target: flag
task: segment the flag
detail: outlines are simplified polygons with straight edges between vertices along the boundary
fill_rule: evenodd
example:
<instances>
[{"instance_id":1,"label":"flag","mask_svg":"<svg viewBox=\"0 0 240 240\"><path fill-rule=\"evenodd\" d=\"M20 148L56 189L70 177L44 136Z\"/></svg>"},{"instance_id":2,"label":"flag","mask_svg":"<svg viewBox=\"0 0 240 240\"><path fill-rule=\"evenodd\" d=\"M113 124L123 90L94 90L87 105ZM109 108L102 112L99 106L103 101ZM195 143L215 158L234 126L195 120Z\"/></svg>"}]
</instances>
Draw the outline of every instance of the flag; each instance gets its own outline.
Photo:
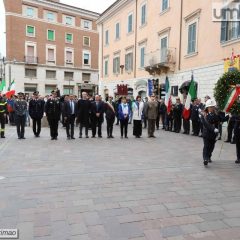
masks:
<instances>
[{"instance_id":1,"label":"flag","mask_svg":"<svg viewBox=\"0 0 240 240\"><path fill-rule=\"evenodd\" d=\"M190 118L190 113L191 101L197 97L197 93L195 84L194 80L194 76L192 74L192 77L188 93L184 108L183 113L183 117L186 121L187 120Z\"/></svg>"},{"instance_id":2,"label":"flag","mask_svg":"<svg viewBox=\"0 0 240 240\"><path fill-rule=\"evenodd\" d=\"M154 80L149 79L148 82L148 86L149 96L152 96L154 88L153 81Z\"/></svg>"},{"instance_id":3,"label":"flag","mask_svg":"<svg viewBox=\"0 0 240 240\"><path fill-rule=\"evenodd\" d=\"M237 99L240 94L240 85L237 85L236 87L231 90L226 99L224 105L224 110L225 112L229 112L236 99Z\"/></svg>"},{"instance_id":4,"label":"flag","mask_svg":"<svg viewBox=\"0 0 240 240\"><path fill-rule=\"evenodd\" d=\"M13 80L10 85L9 90L8 88L8 92L6 92L6 97L9 98L13 95L15 95L15 81Z\"/></svg>"},{"instance_id":5,"label":"flag","mask_svg":"<svg viewBox=\"0 0 240 240\"><path fill-rule=\"evenodd\" d=\"M0 91L3 93L1 94L5 94L7 91L6 83L5 79L3 79L0 85Z\"/></svg>"},{"instance_id":6,"label":"flag","mask_svg":"<svg viewBox=\"0 0 240 240\"><path fill-rule=\"evenodd\" d=\"M165 100L165 104L167 108L167 113L170 113L172 105L171 94L171 89L168 77L166 77L165 84L165 93L166 91Z\"/></svg>"}]
</instances>

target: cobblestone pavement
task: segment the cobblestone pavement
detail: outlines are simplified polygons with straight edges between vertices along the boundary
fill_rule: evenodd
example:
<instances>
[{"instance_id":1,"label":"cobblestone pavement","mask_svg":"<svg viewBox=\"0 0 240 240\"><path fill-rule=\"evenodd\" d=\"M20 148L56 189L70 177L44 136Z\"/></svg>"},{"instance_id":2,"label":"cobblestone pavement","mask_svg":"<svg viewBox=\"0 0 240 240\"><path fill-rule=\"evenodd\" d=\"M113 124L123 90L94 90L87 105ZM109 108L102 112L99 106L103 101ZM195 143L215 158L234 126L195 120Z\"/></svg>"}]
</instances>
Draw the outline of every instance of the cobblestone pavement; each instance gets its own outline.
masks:
<instances>
[{"instance_id":1,"label":"cobblestone pavement","mask_svg":"<svg viewBox=\"0 0 240 240\"><path fill-rule=\"evenodd\" d=\"M21 240L132 240L240 240L240 167L235 165L235 146L225 143L219 160L219 154L222 142L217 143L213 158L213 163L207 168L203 166L201 155L202 147L202 138L195 137L161 131L156 132L157 139L147 139L145 130L143 139L136 139L130 136L128 140L119 138L119 129L115 127L115 139L79 139L67 141L64 129L60 128L60 136L58 141L50 141L48 128L43 129L41 138L34 138L31 129L27 127L26 140L17 140L15 127L7 128L6 140L0 139L0 176L6 178L0 180L0 228L18 228Z\"/></svg>"}]
</instances>

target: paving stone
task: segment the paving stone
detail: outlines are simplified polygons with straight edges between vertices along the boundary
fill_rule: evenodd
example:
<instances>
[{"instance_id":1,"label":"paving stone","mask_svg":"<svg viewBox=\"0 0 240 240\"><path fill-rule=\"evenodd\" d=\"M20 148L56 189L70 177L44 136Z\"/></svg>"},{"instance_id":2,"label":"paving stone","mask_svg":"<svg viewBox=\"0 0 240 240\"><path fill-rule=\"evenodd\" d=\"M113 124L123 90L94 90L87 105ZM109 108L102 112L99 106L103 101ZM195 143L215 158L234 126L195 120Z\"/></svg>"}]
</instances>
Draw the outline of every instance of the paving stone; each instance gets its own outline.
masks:
<instances>
[{"instance_id":1,"label":"paving stone","mask_svg":"<svg viewBox=\"0 0 240 240\"><path fill-rule=\"evenodd\" d=\"M161 234L163 238L178 236L183 235L183 230L178 226L174 226L170 227L163 228L160 230L160 234Z\"/></svg>"}]
</instances>

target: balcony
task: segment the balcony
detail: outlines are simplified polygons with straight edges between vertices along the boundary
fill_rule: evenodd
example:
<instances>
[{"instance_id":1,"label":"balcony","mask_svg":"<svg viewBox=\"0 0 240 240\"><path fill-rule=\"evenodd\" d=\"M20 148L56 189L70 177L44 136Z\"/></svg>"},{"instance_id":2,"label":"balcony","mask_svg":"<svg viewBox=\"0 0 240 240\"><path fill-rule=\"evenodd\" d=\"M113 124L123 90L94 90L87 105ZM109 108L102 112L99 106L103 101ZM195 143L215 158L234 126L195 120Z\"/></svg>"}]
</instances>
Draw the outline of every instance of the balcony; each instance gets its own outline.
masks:
<instances>
[{"instance_id":1,"label":"balcony","mask_svg":"<svg viewBox=\"0 0 240 240\"><path fill-rule=\"evenodd\" d=\"M32 56L25 56L24 59L25 64L33 65L37 65L38 63L38 57Z\"/></svg>"},{"instance_id":2,"label":"balcony","mask_svg":"<svg viewBox=\"0 0 240 240\"><path fill-rule=\"evenodd\" d=\"M147 72L149 72L150 75L161 75L161 73L166 73L170 71L174 72L173 71L175 70L176 58L176 48L164 48L166 49L162 49L151 52L145 55L145 65L144 67Z\"/></svg>"}]
</instances>

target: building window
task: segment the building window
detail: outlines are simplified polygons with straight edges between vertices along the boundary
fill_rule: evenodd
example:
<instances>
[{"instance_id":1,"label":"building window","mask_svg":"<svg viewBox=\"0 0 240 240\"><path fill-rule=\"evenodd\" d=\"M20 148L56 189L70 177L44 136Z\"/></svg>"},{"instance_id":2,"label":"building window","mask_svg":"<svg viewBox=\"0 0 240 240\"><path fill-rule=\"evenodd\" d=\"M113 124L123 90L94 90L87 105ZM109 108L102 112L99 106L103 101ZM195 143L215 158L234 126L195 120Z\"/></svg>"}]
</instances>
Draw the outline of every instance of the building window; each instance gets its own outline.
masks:
<instances>
[{"instance_id":1,"label":"building window","mask_svg":"<svg viewBox=\"0 0 240 240\"><path fill-rule=\"evenodd\" d=\"M171 95L175 97L179 96L178 95L178 86L172 86L171 89Z\"/></svg>"},{"instance_id":2,"label":"building window","mask_svg":"<svg viewBox=\"0 0 240 240\"><path fill-rule=\"evenodd\" d=\"M82 19L81 22L81 24L82 28L90 30L92 29L92 21Z\"/></svg>"},{"instance_id":3,"label":"building window","mask_svg":"<svg viewBox=\"0 0 240 240\"><path fill-rule=\"evenodd\" d=\"M105 45L109 45L109 31L107 29L105 32Z\"/></svg>"},{"instance_id":4,"label":"building window","mask_svg":"<svg viewBox=\"0 0 240 240\"><path fill-rule=\"evenodd\" d=\"M115 74L119 74L120 72L120 57L118 56L119 57L115 57L113 60L113 73Z\"/></svg>"},{"instance_id":5,"label":"building window","mask_svg":"<svg viewBox=\"0 0 240 240\"><path fill-rule=\"evenodd\" d=\"M146 4L144 4L143 6L142 4L141 11L141 25L147 24L146 23Z\"/></svg>"},{"instance_id":6,"label":"building window","mask_svg":"<svg viewBox=\"0 0 240 240\"><path fill-rule=\"evenodd\" d=\"M88 83L89 82L91 78L91 74L89 73L82 73L82 80L84 83Z\"/></svg>"},{"instance_id":7,"label":"building window","mask_svg":"<svg viewBox=\"0 0 240 240\"><path fill-rule=\"evenodd\" d=\"M128 52L125 56L125 69L127 72L131 72L133 69L133 54L131 51L129 54Z\"/></svg>"},{"instance_id":8,"label":"building window","mask_svg":"<svg viewBox=\"0 0 240 240\"><path fill-rule=\"evenodd\" d=\"M88 53L84 52L83 55L83 61L84 65L90 65L90 53Z\"/></svg>"},{"instance_id":9,"label":"building window","mask_svg":"<svg viewBox=\"0 0 240 240\"><path fill-rule=\"evenodd\" d=\"M226 21L222 21L221 26L221 42L224 42L232 40L239 38L240 38L240 22L234 22Z\"/></svg>"},{"instance_id":10,"label":"building window","mask_svg":"<svg viewBox=\"0 0 240 240\"><path fill-rule=\"evenodd\" d=\"M74 72L69 72L65 71L64 74L64 80L66 80L70 81L71 80L72 81L74 77Z\"/></svg>"},{"instance_id":11,"label":"building window","mask_svg":"<svg viewBox=\"0 0 240 240\"><path fill-rule=\"evenodd\" d=\"M37 47L36 44L32 43L26 43L25 48L25 62L29 64L37 64L38 60L36 51Z\"/></svg>"},{"instance_id":12,"label":"building window","mask_svg":"<svg viewBox=\"0 0 240 240\"><path fill-rule=\"evenodd\" d=\"M83 39L83 45L86 46L90 47L90 37L84 36Z\"/></svg>"},{"instance_id":13,"label":"building window","mask_svg":"<svg viewBox=\"0 0 240 240\"><path fill-rule=\"evenodd\" d=\"M196 22L188 26L188 52L187 50L188 54L195 53L196 51L196 28L197 24Z\"/></svg>"},{"instance_id":14,"label":"building window","mask_svg":"<svg viewBox=\"0 0 240 240\"><path fill-rule=\"evenodd\" d=\"M63 90L63 94L66 95L73 95L74 91L74 87L72 86L64 86Z\"/></svg>"},{"instance_id":15,"label":"building window","mask_svg":"<svg viewBox=\"0 0 240 240\"><path fill-rule=\"evenodd\" d=\"M35 27L33 26L27 26L27 27L26 31L27 29L26 36L31 37L35 37Z\"/></svg>"},{"instance_id":16,"label":"building window","mask_svg":"<svg viewBox=\"0 0 240 240\"><path fill-rule=\"evenodd\" d=\"M66 63L69 64L73 64L73 50L69 49L67 49L66 52Z\"/></svg>"},{"instance_id":17,"label":"building window","mask_svg":"<svg viewBox=\"0 0 240 240\"><path fill-rule=\"evenodd\" d=\"M51 92L57 88L57 85L45 85L45 93L49 95L51 95Z\"/></svg>"},{"instance_id":18,"label":"building window","mask_svg":"<svg viewBox=\"0 0 240 240\"><path fill-rule=\"evenodd\" d=\"M162 0L162 11L166 11L164 10L168 9L169 5L169 0Z\"/></svg>"},{"instance_id":19,"label":"building window","mask_svg":"<svg viewBox=\"0 0 240 240\"><path fill-rule=\"evenodd\" d=\"M65 19L65 24L68 25L73 25L73 18L68 16L66 16Z\"/></svg>"},{"instance_id":20,"label":"building window","mask_svg":"<svg viewBox=\"0 0 240 240\"><path fill-rule=\"evenodd\" d=\"M46 15L46 19L49 21L54 22L55 20L55 14L52 12L47 12Z\"/></svg>"},{"instance_id":21,"label":"building window","mask_svg":"<svg viewBox=\"0 0 240 240\"><path fill-rule=\"evenodd\" d=\"M145 62L145 47L141 47L140 50L140 68L144 68Z\"/></svg>"},{"instance_id":22,"label":"building window","mask_svg":"<svg viewBox=\"0 0 240 240\"><path fill-rule=\"evenodd\" d=\"M130 14L128 17L128 33L131 33L133 30L133 14Z\"/></svg>"},{"instance_id":23,"label":"building window","mask_svg":"<svg viewBox=\"0 0 240 240\"><path fill-rule=\"evenodd\" d=\"M34 17L34 9L30 7L27 7L26 10L26 15L29 17Z\"/></svg>"},{"instance_id":24,"label":"building window","mask_svg":"<svg viewBox=\"0 0 240 240\"><path fill-rule=\"evenodd\" d=\"M37 91L37 84L24 84L24 92L27 93L32 93L36 91Z\"/></svg>"},{"instance_id":25,"label":"building window","mask_svg":"<svg viewBox=\"0 0 240 240\"><path fill-rule=\"evenodd\" d=\"M46 70L46 79L56 79L56 71L52 70Z\"/></svg>"},{"instance_id":26,"label":"building window","mask_svg":"<svg viewBox=\"0 0 240 240\"><path fill-rule=\"evenodd\" d=\"M55 63L55 48L47 48L47 62L54 63Z\"/></svg>"},{"instance_id":27,"label":"building window","mask_svg":"<svg viewBox=\"0 0 240 240\"><path fill-rule=\"evenodd\" d=\"M73 41L73 34L67 33L66 34L66 43L71 43L72 45Z\"/></svg>"},{"instance_id":28,"label":"building window","mask_svg":"<svg viewBox=\"0 0 240 240\"><path fill-rule=\"evenodd\" d=\"M30 69L26 68L25 71L25 77L32 78L36 78L37 76L37 70L35 69Z\"/></svg>"},{"instance_id":29,"label":"building window","mask_svg":"<svg viewBox=\"0 0 240 240\"><path fill-rule=\"evenodd\" d=\"M53 30L47 30L47 40L50 41L55 41L55 31Z\"/></svg>"},{"instance_id":30,"label":"building window","mask_svg":"<svg viewBox=\"0 0 240 240\"><path fill-rule=\"evenodd\" d=\"M120 23L116 23L115 30L115 38L116 40L120 39Z\"/></svg>"},{"instance_id":31,"label":"building window","mask_svg":"<svg viewBox=\"0 0 240 240\"><path fill-rule=\"evenodd\" d=\"M161 38L160 47L160 63L164 63L167 62L167 58L168 44L168 37L166 36Z\"/></svg>"},{"instance_id":32,"label":"building window","mask_svg":"<svg viewBox=\"0 0 240 240\"><path fill-rule=\"evenodd\" d=\"M109 60L108 59L104 61L104 76L108 76L108 66Z\"/></svg>"}]
</instances>

